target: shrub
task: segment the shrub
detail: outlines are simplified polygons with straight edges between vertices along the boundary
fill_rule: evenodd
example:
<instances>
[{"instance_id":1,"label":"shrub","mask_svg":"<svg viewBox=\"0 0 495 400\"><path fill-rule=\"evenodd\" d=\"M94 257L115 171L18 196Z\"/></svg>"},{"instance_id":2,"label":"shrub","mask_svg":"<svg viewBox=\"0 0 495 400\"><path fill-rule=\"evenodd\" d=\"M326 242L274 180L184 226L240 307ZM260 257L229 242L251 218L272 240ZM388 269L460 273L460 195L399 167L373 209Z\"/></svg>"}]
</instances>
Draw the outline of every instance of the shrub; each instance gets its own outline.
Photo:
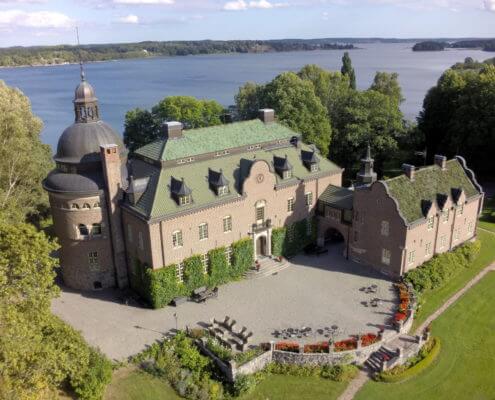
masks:
<instances>
[{"instance_id":1,"label":"shrub","mask_svg":"<svg viewBox=\"0 0 495 400\"><path fill-rule=\"evenodd\" d=\"M252 392L259 382L259 374L248 375L240 374L236 376L236 379L233 386L233 395L237 397L250 392Z\"/></svg>"},{"instance_id":2,"label":"shrub","mask_svg":"<svg viewBox=\"0 0 495 400\"><path fill-rule=\"evenodd\" d=\"M344 365L337 365L333 366L327 365L322 367L321 374L321 378L329 379L338 382L348 382L355 378L359 371L357 366L349 364Z\"/></svg>"},{"instance_id":3,"label":"shrub","mask_svg":"<svg viewBox=\"0 0 495 400\"><path fill-rule=\"evenodd\" d=\"M420 293L424 291L437 288L441 286L450 278L457 273L463 268L468 268L479 253L482 244L478 241L466 243L452 251L440 254L436 256L421 266L406 273L405 280L411 283L416 291Z\"/></svg>"},{"instance_id":4,"label":"shrub","mask_svg":"<svg viewBox=\"0 0 495 400\"><path fill-rule=\"evenodd\" d=\"M86 369L81 374L71 377L70 383L74 391L81 400L98 400L102 399L106 385L111 382L112 374L112 363L98 350L91 348L89 355L89 363Z\"/></svg>"},{"instance_id":5,"label":"shrub","mask_svg":"<svg viewBox=\"0 0 495 400\"><path fill-rule=\"evenodd\" d=\"M358 368L353 365L326 365L322 366L286 364L276 363L269 363L264 370L266 373L304 377L319 377L339 382L347 382L353 379L358 374Z\"/></svg>"},{"instance_id":6,"label":"shrub","mask_svg":"<svg viewBox=\"0 0 495 400\"><path fill-rule=\"evenodd\" d=\"M208 252L209 263L210 265L210 269L209 286L216 286L225 283L229 281L231 277L231 273L230 269L225 252L225 246L220 248L214 249Z\"/></svg>"},{"instance_id":7,"label":"shrub","mask_svg":"<svg viewBox=\"0 0 495 400\"><path fill-rule=\"evenodd\" d=\"M233 354L231 350L221 344L215 339L211 337L207 337L209 338L206 341L206 347L213 353L222 360L227 362L233 359Z\"/></svg>"},{"instance_id":8,"label":"shrub","mask_svg":"<svg viewBox=\"0 0 495 400\"><path fill-rule=\"evenodd\" d=\"M255 347L246 351L237 353L234 355L233 360L239 365L245 364L246 363L259 356L265 352L264 348L259 347Z\"/></svg>"},{"instance_id":9,"label":"shrub","mask_svg":"<svg viewBox=\"0 0 495 400\"><path fill-rule=\"evenodd\" d=\"M312 218L313 219L304 219L282 228L272 229L272 254L275 256L279 256L290 257L300 252L307 245L316 240L316 219ZM288 230L294 230L293 241L289 240ZM308 223L311 223L311 231L308 236Z\"/></svg>"},{"instance_id":10,"label":"shrub","mask_svg":"<svg viewBox=\"0 0 495 400\"><path fill-rule=\"evenodd\" d=\"M371 333L368 333L361 336L361 342L363 347L369 346L379 341L379 337L375 334Z\"/></svg>"},{"instance_id":11,"label":"shrub","mask_svg":"<svg viewBox=\"0 0 495 400\"><path fill-rule=\"evenodd\" d=\"M204 266L200 255L195 255L191 257L184 260L184 282L187 287L190 291L207 284L206 276L204 272Z\"/></svg>"}]
</instances>

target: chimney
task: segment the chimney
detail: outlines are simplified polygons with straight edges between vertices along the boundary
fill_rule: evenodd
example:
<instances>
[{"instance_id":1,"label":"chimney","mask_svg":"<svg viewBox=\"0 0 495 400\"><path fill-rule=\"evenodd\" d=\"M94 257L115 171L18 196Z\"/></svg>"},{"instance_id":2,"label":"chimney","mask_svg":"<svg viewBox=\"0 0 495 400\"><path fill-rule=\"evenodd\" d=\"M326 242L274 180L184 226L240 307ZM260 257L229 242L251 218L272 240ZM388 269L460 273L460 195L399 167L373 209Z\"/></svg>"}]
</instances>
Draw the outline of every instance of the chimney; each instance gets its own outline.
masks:
<instances>
[{"instance_id":1,"label":"chimney","mask_svg":"<svg viewBox=\"0 0 495 400\"><path fill-rule=\"evenodd\" d=\"M403 163L402 168L405 174L410 180L410 181L414 181L415 175L415 166L413 165L408 164L404 164Z\"/></svg>"},{"instance_id":2,"label":"chimney","mask_svg":"<svg viewBox=\"0 0 495 400\"><path fill-rule=\"evenodd\" d=\"M266 124L271 123L275 121L275 111L272 109L260 109L259 112L259 119Z\"/></svg>"},{"instance_id":3,"label":"chimney","mask_svg":"<svg viewBox=\"0 0 495 400\"><path fill-rule=\"evenodd\" d=\"M182 133L183 127L182 123L175 121L169 121L162 124L162 130L164 138L171 139L177 139L182 137Z\"/></svg>"},{"instance_id":4,"label":"chimney","mask_svg":"<svg viewBox=\"0 0 495 400\"><path fill-rule=\"evenodd\" d=\"M445 171L447 158L445 156L441 155L435 155L434 157L434 161L435 165L439 166L443 171L444 169Z\"/></svg>"}]
</instances>

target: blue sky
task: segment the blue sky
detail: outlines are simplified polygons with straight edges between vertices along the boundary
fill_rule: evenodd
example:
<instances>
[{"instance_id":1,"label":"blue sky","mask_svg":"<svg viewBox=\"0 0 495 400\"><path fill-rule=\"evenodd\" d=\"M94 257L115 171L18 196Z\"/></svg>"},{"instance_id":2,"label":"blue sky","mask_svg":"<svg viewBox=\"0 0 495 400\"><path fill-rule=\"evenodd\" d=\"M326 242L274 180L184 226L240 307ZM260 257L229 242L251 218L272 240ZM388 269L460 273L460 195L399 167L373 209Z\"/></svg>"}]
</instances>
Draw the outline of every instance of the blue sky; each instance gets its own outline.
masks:
<instances>
[{"instance_id":1,"label":"blue sky","mask_svg":"<svg viewBox=\"0 0 495 400\"><path fill-rule=\"evenodd\" d=\"M495 37L495 0L0 0L0 46L75 43L74 26L79 26L81 43L98 43L152 40L240 39L343 37Z\"/></svg>"}]
</instances>

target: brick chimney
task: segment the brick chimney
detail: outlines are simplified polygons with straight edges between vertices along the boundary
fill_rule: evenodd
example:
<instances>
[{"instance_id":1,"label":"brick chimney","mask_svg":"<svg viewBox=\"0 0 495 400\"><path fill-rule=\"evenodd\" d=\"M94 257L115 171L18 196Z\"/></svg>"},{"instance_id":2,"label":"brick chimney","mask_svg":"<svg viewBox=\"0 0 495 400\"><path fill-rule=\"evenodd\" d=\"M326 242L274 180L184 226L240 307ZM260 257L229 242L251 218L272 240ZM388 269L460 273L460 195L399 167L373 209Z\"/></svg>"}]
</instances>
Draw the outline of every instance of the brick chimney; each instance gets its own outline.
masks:
<instances>
[{"instance_id":1,"label":"brick chimney","mask_svg":"<svg viewBox=\"0 0 495 400\"><path fill-rule=\"evenodd\" d=\"M435 155L434 157L434 161L435 165L439 166L443 171L444 169L445 171L447 158L445 156L441 155Z\"/></svg>"},{"instance_id":2,"label":"brick chimney","mask_svg":"<svg viewBox=\"0 0 495 400\"><path fill-rule=\"evenodd\" d=\"M162 128L163 136L164 138L173 139L177 139L182 137L183 126L182 123L175 121L169 121L164 123L163 122Z\"/></svg>"},{"instance_id":3,"label":"brick chimney","mask_svg":"<svg viewBox=\"0 0 495 400\"><path fill-rule=\"evenodd\" d=\"M404 164L403 163L402 168L405 174L410 180L410 181L414 181L415 177L415 166L413 165L408 164Z\"/></svg>"},{"instance_id":4,"label":"brick chimney","mask_svg":"<svg viewBox=\"0 0 495 400\"><path fill-rule=\"evenodd\" d=\"M266 124L271 123L275 121L275 112L273 109L269 109L265 108L266 109L260 109L259 112L259 119Z\"/></svg>"}]
</instances>

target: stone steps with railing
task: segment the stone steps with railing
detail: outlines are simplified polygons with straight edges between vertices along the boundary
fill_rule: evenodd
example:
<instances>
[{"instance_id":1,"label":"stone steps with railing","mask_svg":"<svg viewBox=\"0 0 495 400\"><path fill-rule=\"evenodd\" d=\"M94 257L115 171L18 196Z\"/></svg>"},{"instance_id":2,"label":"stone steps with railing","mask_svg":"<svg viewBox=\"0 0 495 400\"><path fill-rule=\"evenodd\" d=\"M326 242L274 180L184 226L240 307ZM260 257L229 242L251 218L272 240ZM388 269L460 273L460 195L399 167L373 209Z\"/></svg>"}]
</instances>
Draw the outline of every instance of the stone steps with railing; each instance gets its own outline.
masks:
<instances>
[{"instance_id":1,"label":"stone steps with railing","mask_svg":"<svg viewBox=\"0 0 495 400\"><path fill-rule=\"evenodd\" d=\"M275 259L267 257L258 261L259 263L259 270L254 266L244 274L246 279L257 279L269 276L275 275L281 271L289 267L289 263L285 258L280 261Z\"/></svg>"}]
</instances>

